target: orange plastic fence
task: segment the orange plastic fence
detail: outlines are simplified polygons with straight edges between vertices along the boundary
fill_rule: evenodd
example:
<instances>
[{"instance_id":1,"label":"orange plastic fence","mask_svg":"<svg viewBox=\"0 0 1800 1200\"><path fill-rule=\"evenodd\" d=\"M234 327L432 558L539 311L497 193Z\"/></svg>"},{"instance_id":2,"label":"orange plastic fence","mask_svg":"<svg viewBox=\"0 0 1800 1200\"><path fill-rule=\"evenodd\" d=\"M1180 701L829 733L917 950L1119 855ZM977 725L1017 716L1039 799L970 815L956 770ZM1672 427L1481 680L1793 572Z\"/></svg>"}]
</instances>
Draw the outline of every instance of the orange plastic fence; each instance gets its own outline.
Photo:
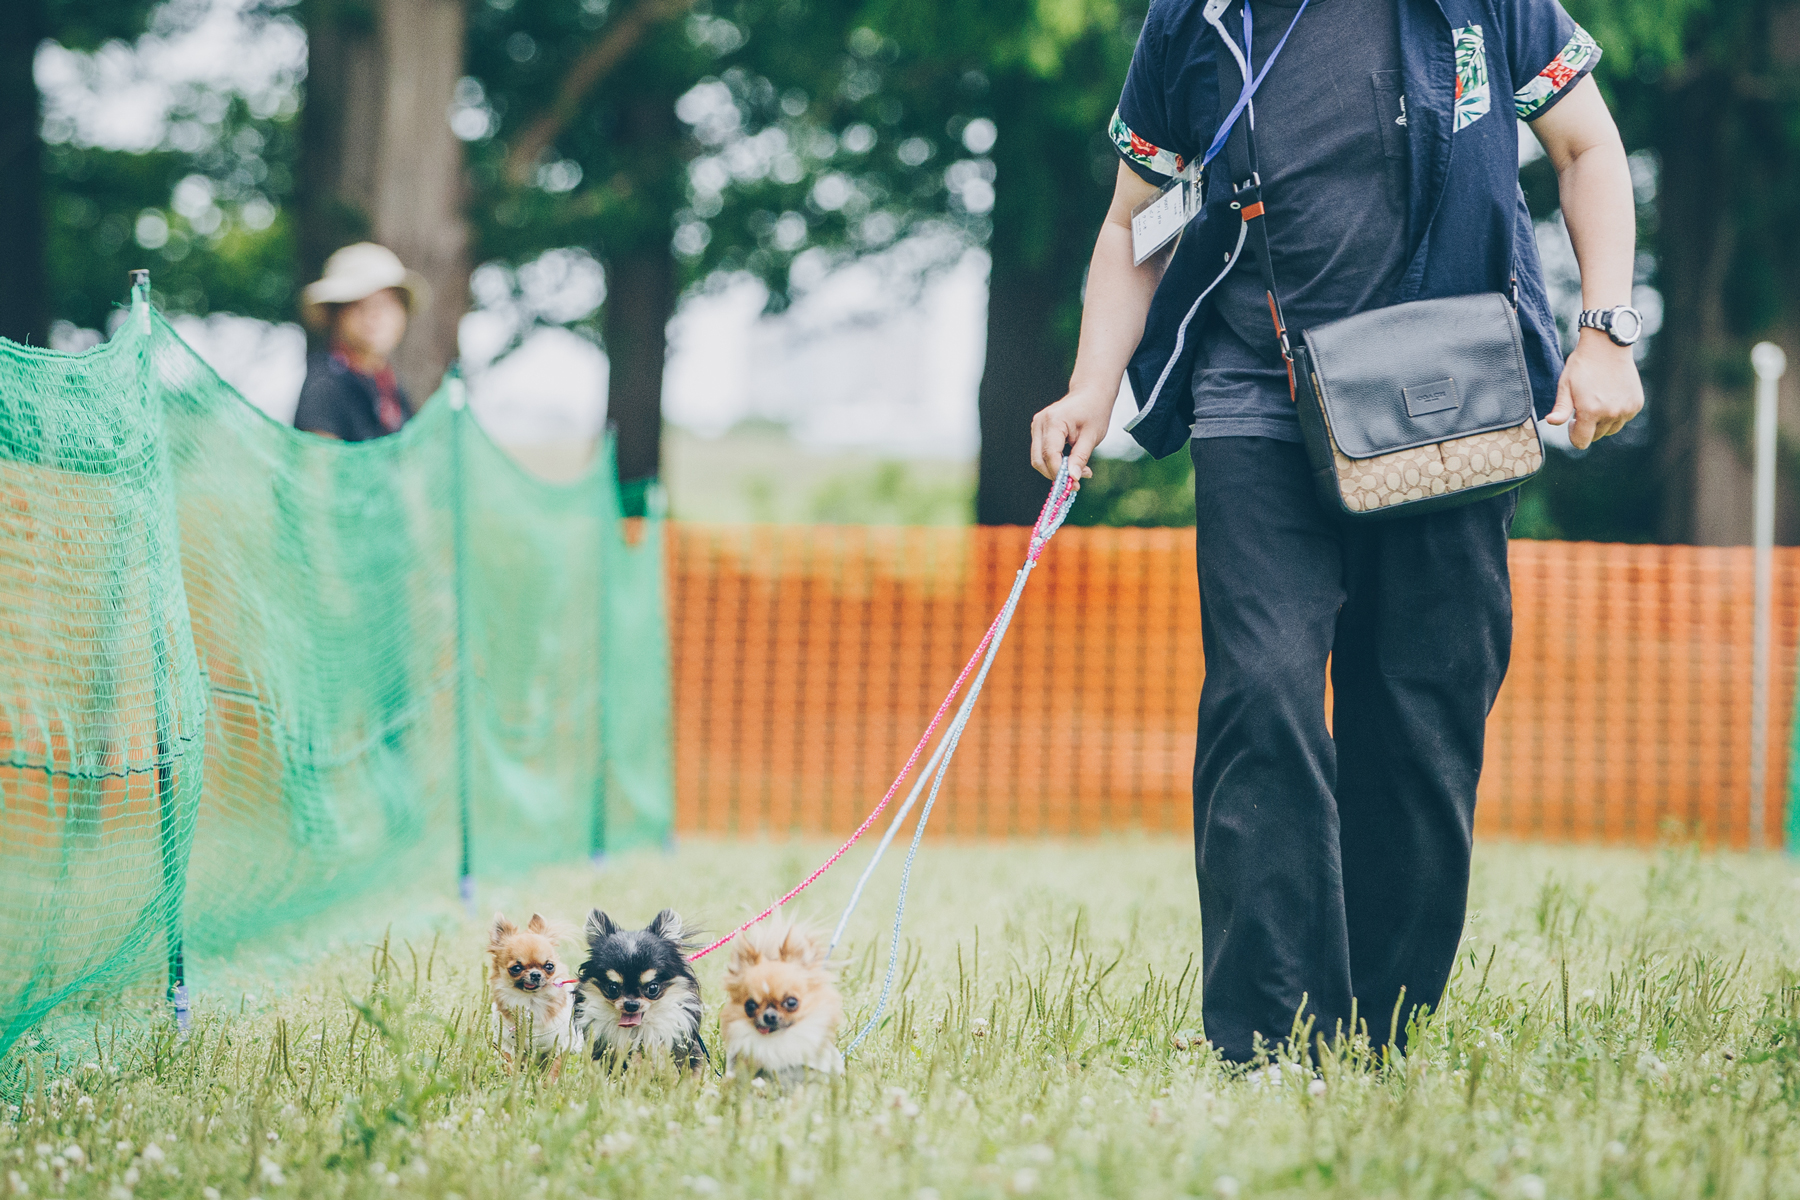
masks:
<instances>
[{"instance_id":1,"label":"orange plastic fence","mask_svg":"<svg viewBox=\"0 0 1800 1200\"><path fill-rule=\"evenodd\" d=\"M722 833L847 832L878 800L1001 603L1024 554L1027 530L670 525L670 555L678 829ZM1711 842L1747 843L1752 565L1748 549L1514 542L1515 639L1511 670L1491 722L1477 827L1483 832L1538 839L1652 843L1677 828ZM1193 718L1203 674L1191 530L1064 528L1035 572L934 812L933 830L962 837L1189 830ZM1782 837L1793 702L1800 550L1777 550L1767 822L1771 843Z\"/></svg>"}]
</instances>

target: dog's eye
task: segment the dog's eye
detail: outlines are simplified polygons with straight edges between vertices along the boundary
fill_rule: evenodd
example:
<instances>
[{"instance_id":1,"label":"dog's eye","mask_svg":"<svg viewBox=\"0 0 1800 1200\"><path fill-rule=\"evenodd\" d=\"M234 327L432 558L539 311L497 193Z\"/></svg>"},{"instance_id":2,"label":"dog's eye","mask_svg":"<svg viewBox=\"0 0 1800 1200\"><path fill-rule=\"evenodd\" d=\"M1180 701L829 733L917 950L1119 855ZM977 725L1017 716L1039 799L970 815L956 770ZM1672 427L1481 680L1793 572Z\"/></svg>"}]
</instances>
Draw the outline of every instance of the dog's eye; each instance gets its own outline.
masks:
<instances>
[{"instance_id":1,"label":"dog's eye","mask_svg":"<svg viewBox=\"0 0 1800 1200\"><path fill-rule=\"evenodd\" d=\"M522 965L515 964L509 967L509 973L514 976L518 976L522 972L523 968Z\"/></svg>"},{"instance_id":2,"label":"dog's eye","mask_svg":"<svg viewBox=\"0 0 1800 1200\"><path fill-rule=\"evenodd\" d=\"M553 973L555 969L555 965L553 962L547 961L543 965L543 969L545 973Z\"/></svg>"},{"instance_id":3,"label":"dog's eye","mask_svg":"<svg viewBox=\"0 0 1800 1200\"><path fill-rule=\"evenodd\" d=\"M745 1001L744 1008L747 1016L755 1017L758 1007L756 1000L751 999Z\"/></svg>"},{"instance_id":4,"label":"dog's eye","mask_svg":"<svg viewBox=\"0 0 1800 1200\"><path fill-rule=\"evenodd\" d=\"M788 996L782 1002L782 1007L789 1012L795 1011L798 1007L799 1003L796 997Z\"/></svg>"},{"instance_id":5,"label":"dog's eye","mask_svg":"<svg viewBox=\"0 0 1800 1200\"><path fill-rule=\"evenodd\" d=\"M610 981L602 982L601 987L602 992L609 999L617 999L621 990L620 984Z\"/></svg>"},{"instance_id":6,"label":"dog's eye","mask_svg":"<svg viewBox=\"0 0 1800 1200\"><path fill-rule=\"evenodd\" d=\"M657 998L663 986L657 982L653 981L643 985L642 990L643 996L648 999L653 999Z\"/></svg>"}]
</instances>

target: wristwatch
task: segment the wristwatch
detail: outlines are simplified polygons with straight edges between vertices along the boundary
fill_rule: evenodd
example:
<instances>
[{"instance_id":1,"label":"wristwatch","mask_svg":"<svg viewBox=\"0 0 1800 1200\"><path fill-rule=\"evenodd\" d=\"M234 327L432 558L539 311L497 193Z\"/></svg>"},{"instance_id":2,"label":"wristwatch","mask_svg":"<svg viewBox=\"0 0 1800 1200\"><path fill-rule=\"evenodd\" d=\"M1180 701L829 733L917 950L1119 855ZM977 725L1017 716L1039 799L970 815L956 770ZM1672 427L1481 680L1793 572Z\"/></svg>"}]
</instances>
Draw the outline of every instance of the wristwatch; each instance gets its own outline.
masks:
<instances>
[{"instance_id":1,"label":"wristwatch","mask_svg":"<svg viewBox=\"0 0 1800 1200\"><path fill-rule=\"evenodd\" d=\"M1615 344L1624 347L1632 346L1640 337L1643 326L1643 318L1637 309L1628 305L1621 305L1610 308L1581 311L1578 322L1580 327L1596 329L1605 332Z\"/></svg>"}]
</instances>

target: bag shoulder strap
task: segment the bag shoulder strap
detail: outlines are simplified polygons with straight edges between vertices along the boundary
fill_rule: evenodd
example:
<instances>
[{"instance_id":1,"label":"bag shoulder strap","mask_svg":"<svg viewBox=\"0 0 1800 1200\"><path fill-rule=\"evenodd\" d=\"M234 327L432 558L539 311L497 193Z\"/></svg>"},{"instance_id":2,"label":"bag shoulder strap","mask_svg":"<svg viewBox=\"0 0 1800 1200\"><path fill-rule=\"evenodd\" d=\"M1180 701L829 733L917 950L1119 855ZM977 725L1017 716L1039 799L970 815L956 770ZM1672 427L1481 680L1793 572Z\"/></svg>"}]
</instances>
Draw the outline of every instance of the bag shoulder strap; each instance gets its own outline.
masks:
<instances>
[{"instance_id":1,"label":"bag shoulder strap","mask_svg":"<svg viewBox=\"0 0 1800 1200\"><path fill-rule=\"evenodd\" d=\"M1246 227L1246 239L1259 263L1266 294L1280 349L1287 370L1291 401L1295 399L1295 381L1292 349L1275 279L1267 229L1266 207L1263 200L1255 135L1255 116L1253 106L1245 125L1249 177L1242 184L1235 184L1230 208L1239 214Z\"/></svg>"}]
</instances>

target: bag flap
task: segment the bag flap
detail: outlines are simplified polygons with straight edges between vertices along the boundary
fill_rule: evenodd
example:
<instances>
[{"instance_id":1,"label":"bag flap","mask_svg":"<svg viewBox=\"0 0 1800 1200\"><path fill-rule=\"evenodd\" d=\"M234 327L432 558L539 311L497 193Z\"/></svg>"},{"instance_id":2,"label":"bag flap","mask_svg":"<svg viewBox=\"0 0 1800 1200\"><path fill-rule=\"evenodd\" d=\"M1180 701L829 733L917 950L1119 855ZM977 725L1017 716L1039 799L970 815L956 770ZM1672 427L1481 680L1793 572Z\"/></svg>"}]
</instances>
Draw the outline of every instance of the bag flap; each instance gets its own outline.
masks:
<instances>
[{"instance_id":1,"label":"bag flap","mask_svg":"<svg viewBox=\"0 0 1800 1200\"><path fill-rule=\"evenodd\" d=\"M1519 327L1511 306L1499 292L1419 301L1373 310L1303 332L1334 443L1350 459L1367 458L1458 437L1518 426L1532 414L1532 398Z\"/></svg>"}]
</instances>

